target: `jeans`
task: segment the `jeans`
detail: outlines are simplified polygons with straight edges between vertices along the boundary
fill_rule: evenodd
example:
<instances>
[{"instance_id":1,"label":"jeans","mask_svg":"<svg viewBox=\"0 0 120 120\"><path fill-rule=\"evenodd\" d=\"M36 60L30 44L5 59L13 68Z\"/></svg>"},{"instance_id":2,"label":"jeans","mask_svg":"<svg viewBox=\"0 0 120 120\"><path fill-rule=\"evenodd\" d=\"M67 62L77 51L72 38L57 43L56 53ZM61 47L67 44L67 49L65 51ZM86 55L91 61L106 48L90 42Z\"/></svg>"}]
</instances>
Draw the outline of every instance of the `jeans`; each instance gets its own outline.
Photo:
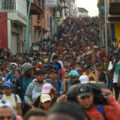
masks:
<instances>
[{"instance_id":1,"label":"jeans","mask_svg":"<svg viewBox=\"0 0 120 120\"><path fill-rule=\"evenodd\" d=\"M109 78L108 79L108 87L112 92L113 90L113 79Z\"/></svg>"}]
</instances>

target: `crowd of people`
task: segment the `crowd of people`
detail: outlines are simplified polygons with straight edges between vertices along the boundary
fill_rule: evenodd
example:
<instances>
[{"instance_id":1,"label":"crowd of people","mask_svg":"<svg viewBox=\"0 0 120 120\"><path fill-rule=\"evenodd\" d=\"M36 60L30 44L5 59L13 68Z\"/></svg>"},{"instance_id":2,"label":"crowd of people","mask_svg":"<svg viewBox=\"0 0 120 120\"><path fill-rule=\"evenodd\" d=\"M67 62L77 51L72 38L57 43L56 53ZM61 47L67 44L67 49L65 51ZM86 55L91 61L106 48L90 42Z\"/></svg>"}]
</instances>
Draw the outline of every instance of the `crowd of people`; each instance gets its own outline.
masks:
<instances>
[{"instance_id":1,"label":"crowd of people","mask_svg":"<svg viewBox=\"0 0 120 120\"><path fill-rule=\"evenodd\" d=\"M100 30L98 25L100 20L96 17L86 17L84 18L67 18L59 28L58 37L58 41L50 41L49 44L45 41L40 47L39 51L33 51L31 47L31 51L28 53L18 53L15 55L13 55L6 49L0 51L0 119L3 120L68 120L119 120L120 116L120 99L119 95L120 79L119 80L120 74L120 60L119 62L120 51L116 48L111 50L107 56L105 47L100 48L99 43L99 34Z\"/></svg>"}]
</instances>

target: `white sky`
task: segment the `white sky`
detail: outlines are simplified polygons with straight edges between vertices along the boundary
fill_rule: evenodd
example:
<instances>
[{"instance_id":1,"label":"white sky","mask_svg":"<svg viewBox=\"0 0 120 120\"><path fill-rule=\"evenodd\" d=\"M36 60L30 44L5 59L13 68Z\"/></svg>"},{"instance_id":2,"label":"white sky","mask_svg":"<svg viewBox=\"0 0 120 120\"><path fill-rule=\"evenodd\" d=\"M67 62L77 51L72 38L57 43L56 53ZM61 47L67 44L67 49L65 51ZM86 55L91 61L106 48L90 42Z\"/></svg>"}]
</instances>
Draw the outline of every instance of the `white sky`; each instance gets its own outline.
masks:
<instances>
[{"instance_id":1,"label":"white sky","mask_svg":"<svg viewBox=\"0 0 120 120\"><path fill-rule=\"evenodd\" d=\"M98 15L97 1L98 0L76 0L76 3L78 7L82 7L87 9L89 12L90 17L91 16L95 16Z\"/></svg>"}]
</instances>

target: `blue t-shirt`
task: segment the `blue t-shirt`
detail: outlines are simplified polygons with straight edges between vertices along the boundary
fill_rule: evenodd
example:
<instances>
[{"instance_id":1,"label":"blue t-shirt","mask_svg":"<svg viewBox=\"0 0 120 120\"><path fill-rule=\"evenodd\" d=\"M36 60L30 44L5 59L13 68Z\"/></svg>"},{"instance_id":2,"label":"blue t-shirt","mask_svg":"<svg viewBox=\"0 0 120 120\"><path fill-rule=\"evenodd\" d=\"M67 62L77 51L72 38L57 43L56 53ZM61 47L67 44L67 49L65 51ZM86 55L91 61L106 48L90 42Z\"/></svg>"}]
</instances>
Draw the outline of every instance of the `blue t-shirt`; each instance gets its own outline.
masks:
<instances>
[{"instance_id":1,"label":"blue t-shirt","mask_svg":"<svg viewBox=\"0 0 120 120\"><path fill-rule=\"evenodd\" d=\"M57 80L58 81L54 82L50 81L50 84L55 87L57 96L60 96L60 90L62 82Z\"/></svg>"}]
</instances>

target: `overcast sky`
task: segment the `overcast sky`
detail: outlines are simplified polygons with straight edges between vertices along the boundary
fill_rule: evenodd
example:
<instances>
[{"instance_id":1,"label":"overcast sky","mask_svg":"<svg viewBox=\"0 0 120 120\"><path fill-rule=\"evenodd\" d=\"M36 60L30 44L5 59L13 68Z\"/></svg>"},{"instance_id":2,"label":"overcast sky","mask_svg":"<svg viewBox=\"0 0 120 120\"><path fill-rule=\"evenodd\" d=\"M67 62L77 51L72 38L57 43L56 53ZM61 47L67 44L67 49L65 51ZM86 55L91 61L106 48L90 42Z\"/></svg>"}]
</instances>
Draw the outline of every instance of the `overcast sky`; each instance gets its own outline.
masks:
<instances>
[{"instance_id":1,"label":"overcast sky","mask_svg":"<svg viewBox=\"0 0 120 120\"><path fill-rule=\"evenodd\" d=\"M98 15L97 1L98 0L76 0L76 3L78 7L82 7L87 9L89 12L90 17L91 16L95 16Z\"/></svg>"}]
</instances>

